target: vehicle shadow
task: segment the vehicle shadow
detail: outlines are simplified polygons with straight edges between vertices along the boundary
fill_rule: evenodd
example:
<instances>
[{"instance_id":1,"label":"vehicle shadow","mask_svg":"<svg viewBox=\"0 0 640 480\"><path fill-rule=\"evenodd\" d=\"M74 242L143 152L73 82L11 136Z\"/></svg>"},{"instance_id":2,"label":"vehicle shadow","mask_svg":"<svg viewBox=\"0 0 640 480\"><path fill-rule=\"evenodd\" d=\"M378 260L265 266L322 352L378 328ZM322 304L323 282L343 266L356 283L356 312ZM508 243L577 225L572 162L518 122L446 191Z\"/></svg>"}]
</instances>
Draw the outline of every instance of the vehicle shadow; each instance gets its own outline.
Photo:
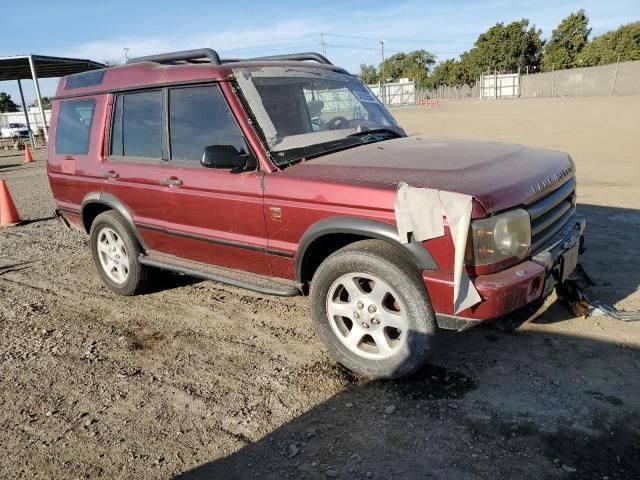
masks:
<instances>
[{"instance_id":1,"label":"vehicle shadow","mask_svg":"<svg viewBox=\"0 0 640 480\"><path fill-rule=\"evenodd\" d=\"M151 281L143 294L151 294L197 284L206 280L200 278L176 273L156 268L151 268Z\"/></svg>"},{"instance_id":2,"label":"vehicle shadow","mask_svg":"<svg viewBox=\"0 0 640 480\"><path fill-rule=\"evenodd\" d=\"M629 295L637 291L640 285L640 245L637 241L640 237L640 210L596 205L580 204L577 210L587 218L588 225L587 236L587 251L584 256L584 262L589 271L593 272L594 279L598 285L602 286L601 293L608 297L602 300L613 303L624 299Z\"/></svg>"},{"instance_id":3,"label":"vehicle shadow","mask_svg":"<svg viewBox=\"0 0 640 480\"><path fill-rule=\"evenodd\" d=\"M434 361L409 378L396 381L359 381L340 369L334 369L333 373L348 380L344 390L259 439L253 440L241 431L220 433L232 436L239 450L223 458L218 458L176 476L180 480L211 479L315 479L338 478L350 479L499 478L568 478L572 472L579 478L638 478L640 471L640 420L637 414L640 404L636 382L638 350L622 348L617 344L580 337L532 331L509 333L481 327L462 333L443 333L432 356ZM620 365L621 371L609 371L610 365Z\"/></svg>"}]
</instances>

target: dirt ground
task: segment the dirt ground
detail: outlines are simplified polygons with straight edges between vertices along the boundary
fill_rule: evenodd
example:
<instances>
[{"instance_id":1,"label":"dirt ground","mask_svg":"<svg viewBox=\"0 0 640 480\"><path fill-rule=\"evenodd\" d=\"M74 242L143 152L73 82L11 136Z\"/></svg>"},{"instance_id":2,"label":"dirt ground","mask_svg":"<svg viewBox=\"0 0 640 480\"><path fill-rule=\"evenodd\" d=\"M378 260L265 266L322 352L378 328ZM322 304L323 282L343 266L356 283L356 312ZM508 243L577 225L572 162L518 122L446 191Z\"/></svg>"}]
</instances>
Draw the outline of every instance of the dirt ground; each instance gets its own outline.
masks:
<instances>
[{"instance_id":1,"label":"dirt ground","mask_svg":"<svg viewBox=\"0 0 640 480\"><path fill-rule=\"evenodd\" d=\"M22 157L6 152L0 158L0 178L6 180L25 224L0 231L0 478L141 478L394 479L554 478L607 479L640 478L640 326L602 318L575 318L551 297L540 317L512 332L490 325L461 333L443 332L430 364L412 378L396 382L370 382L353 377L330 360L314 334L305 299L270 297L210 282L167 274L158 275L154 292L133 298L117 297L104 287L95 271L84 235L63 229L51 216L53 204L45 173L43 152L38 152L36 164L22 165ZM567 150L578 166L580 209L588 220L587 249L582 262L598 284L589 295L627 309L640 308L640 97L443 102L439 108L409 107L393 112L409 133L418 135L494 139Z\"/></svg>"}]
</instances>

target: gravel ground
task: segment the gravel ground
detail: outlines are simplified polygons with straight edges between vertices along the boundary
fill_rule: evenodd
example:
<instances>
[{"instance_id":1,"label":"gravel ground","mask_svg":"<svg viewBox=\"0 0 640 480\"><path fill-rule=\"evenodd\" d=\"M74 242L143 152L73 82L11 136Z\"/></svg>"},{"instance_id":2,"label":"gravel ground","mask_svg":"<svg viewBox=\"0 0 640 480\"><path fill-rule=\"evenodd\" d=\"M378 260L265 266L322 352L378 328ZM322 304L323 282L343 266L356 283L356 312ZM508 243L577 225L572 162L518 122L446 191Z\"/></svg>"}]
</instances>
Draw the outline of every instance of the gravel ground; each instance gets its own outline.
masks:
<instances>
[{"instance_id":1,"label":"gravel ground","mask_svg":"<svg viewBox=\"0 0 640 480\"><path fill-rule=\"evenodd\" d=\"M22 166L22 157L6 152L0 159L0 178L6 180L25 224L0 230L0 469L0 478L302 478L306 479L543 478L617 479L640 477L640 387L640 326L599 318L577 319L551 297L540 317L510 332L501 324L477 328L461 334L442 332L431 363L412 378L396 382L370 382L353 377L330 360L314 334L305 299L270 297L205 281L158 272L153 293L131 298L115 296L102 285L92 263L85 235L62 228L51 216L53 204L44 169L44 152L36 152L37 163ZM516 141L537 145L556 144L573 154L578 165L582 212L588 217L588 247L583 263L600 285L590 293L625 308L638 308L640 279L637 244L640 233L637 163L640 97L618 102L604 129L594 123L592 130L582 109L594 108L592 99L444 103L438 112L424 108L405 109L395 114L412 133L500 138L523 127L514 120L524 112L538 134ZM502 119L506 126L497 136L476 129L478 114ZM540 115L552 119L562 115L577 132L543 127ZM607 169L596 168L608 147Z\"/></svg>"}]
</instances>

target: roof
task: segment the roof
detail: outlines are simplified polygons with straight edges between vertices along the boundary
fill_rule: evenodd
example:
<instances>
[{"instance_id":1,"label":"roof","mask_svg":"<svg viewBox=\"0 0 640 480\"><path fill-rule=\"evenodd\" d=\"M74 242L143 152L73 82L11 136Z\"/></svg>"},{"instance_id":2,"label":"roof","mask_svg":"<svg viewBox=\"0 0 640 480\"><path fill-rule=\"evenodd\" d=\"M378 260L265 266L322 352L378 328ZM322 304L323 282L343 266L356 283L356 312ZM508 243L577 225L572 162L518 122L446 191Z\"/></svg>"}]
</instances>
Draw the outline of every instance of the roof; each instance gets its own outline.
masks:
<instances>
[{"instance_id":1,"label":"roof","mask_svg":"<svg viewBox=\"0 0 640 480\"><path fill-rule=\"evenodd\" d=\"M0 57L0 81L23 79L32 79L32 74L30 69L29 58L31 57L34 63L37 77L41 78L60 77L76 73L103 68L103 64L91 60L37 55L20 55L14 56Z\"/></svg>"},{"instance_id":2,"label":"roof","mask_svg":"<svg viewBox=\"0 0 640 480\"><path fill-rule=\"evenodd\" d=\"M253 60L251 61L237 61L219 64L207 63L190 63L166 64L144 61L109 67L101 70L68 77L60 81L54 99L72 97L164 85L174 83L201 81L225 81L233 77L235 69L264 67L269 66L300 67L301 61L285 61ZM304 62L304 66L311 68L328 70L340 73L348 73L341 68L331 65Z\"/></svg>"}]
</instances>

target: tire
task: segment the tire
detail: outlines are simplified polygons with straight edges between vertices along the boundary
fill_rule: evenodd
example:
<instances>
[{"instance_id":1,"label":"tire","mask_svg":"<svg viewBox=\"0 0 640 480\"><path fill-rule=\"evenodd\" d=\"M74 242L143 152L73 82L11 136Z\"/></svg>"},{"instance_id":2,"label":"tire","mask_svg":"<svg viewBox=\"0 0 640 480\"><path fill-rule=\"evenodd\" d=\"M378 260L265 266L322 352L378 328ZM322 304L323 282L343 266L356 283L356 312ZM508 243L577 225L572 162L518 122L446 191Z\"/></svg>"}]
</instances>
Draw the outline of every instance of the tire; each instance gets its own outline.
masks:
<instances>
[{"instance_id":1,"label":"tire","mask_svg":"<svg viewBox=\"0 0 640 480\"><path fill-rule=\"evenodd\" d=\"M311 313L318 334L337 361L354 372L375 379L399 378L413 373L425 363L432 346L437 329L434 312L425 287L415 266L394 246L381 240L364 240L348 245L329 256L318 268L313 277L310 292Z\"/></svg>"},{"instance_id":2,"label":"tire","mask_svg":"<svg viewBox=\"0 0 640 480\"><path fill-rule=\"evenodd\" d=\"M98 215L92 223L90 231L90 247L95 264L99 274L106 286L114 292L120 295L129 296L141 293L148 284L148 268L141 264L138 259L142 250L137 240L121 215L114 211L107 211Z\"/></svg>"}]
</instances>

